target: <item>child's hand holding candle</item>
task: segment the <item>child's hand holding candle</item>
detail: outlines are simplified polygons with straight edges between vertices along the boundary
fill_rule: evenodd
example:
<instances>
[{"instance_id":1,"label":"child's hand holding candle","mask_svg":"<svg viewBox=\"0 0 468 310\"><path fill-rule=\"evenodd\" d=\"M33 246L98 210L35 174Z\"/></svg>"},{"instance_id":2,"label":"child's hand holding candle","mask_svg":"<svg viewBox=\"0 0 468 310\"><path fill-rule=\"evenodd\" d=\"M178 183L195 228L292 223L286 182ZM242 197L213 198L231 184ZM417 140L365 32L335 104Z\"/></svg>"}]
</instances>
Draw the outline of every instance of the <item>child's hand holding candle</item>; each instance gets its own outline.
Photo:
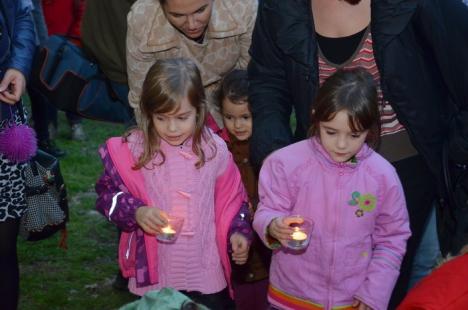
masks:
<instances>
[{"instance_id":1,"label":"child's hand holding candle","mask_svg":"<svg viewBox=\"0 0 468 310\"><path fill-rule=\"evenodd\" d=\"M161 232L157 234L157 239L160 241L168 243L173 242L177 239L177 237L180 232L181 231L184 219L179 217L172 216L168 216L167 220L168 224L165 226L161 228Z\"/></svg>"},{"instance_id":2,"label":"child's hand holding candle","mask_svg":"<svg viewBox=\"0 0 468 310\"><path fill-rule=\"evenodd\" d=\"M308 245L310 237L309 236L311 232L313 226L312 221L301 216L293 216L288 218L291 220L290 226L292 227L293 231L290 236L290 239L287 244L288 247L295 250L301 250L305 249ZM299 219L294 221L294 218Z\"/></svg>"},{"instance_id":3,"label":"child's hand holding candle","mask_svg":"<svg viewBox=\"0 0 468 310\"><path fill-rule=\"evenodd\" d=\"M155 207L142 206L137 209L135 214L135 218L138 225L142 228L144 232L151 235L155 235L160 232L162 228L168 225L168 217L167 213Z\"/></svg>"}]
</instances>

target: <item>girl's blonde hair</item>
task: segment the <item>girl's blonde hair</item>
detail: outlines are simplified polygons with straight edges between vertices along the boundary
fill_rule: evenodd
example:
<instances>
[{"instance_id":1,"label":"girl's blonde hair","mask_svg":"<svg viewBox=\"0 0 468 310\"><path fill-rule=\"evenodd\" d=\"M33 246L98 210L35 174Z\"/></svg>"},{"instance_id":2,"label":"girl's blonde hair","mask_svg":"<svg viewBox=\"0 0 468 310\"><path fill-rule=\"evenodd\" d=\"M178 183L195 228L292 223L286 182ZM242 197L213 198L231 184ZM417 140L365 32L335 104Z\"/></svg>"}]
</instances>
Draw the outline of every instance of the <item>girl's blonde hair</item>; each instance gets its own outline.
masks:
<instances>
[{"instance_id":1,"label":"girl's blonde hair","mask_svg":"<svg viewBox=\"0 0 468 310\"><path fill-rule=\"evenodd\" d=\"M208 142L207 133L204 127L207 110L206 97L200 73L195 63L191 60L179 58L173 59L157 60L155 64L150 68L143 83L140 102L141 117L139 127L143 133L143 152L135 165L134 169L140 169L150 162L154 156L159 154L162 158L158 165L164 164L165 159L165 155L160 149L160 138L155 128L153 121L153 115L157 113L167 113L179 110L182 99L187 98L190 103L196 110L196 124L193 136L192 150L197 156L199 160L196 164L197 169L203 166L206 161L206 157L201 145L203 139ZM210 145L216 151L214 144Z\"/></svg>"}]
</instances>

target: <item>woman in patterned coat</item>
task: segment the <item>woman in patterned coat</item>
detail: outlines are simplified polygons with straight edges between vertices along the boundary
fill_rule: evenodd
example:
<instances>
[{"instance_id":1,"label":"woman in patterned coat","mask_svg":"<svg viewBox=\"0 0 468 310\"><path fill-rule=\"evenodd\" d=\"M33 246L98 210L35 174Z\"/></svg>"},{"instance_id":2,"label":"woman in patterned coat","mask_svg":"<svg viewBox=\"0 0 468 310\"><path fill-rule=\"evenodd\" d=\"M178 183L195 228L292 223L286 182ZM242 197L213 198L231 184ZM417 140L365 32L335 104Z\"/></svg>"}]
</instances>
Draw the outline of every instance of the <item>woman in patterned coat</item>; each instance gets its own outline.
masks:
<instances>
[{"instance_id":1,"label":"woman in patterned coat","mask_svg":"<svg viewBox=\"0 0 468 310\"><path fill-rule=\"evenodd\" d=\"M143 80L148 70L157 59L180 58L189 58L195 62L201 71L203 83L207 92L209 111L219 125L223 124L219 113L215 106L212 94L222 77L234 68L245 69L250 59L248 52L257 11L257 0L158 0L138 0L132 8L128 16L127 49L127 64L129 85L130 89L129 98L130 105L135 109L135 113L138 123L139 115L139 102Z\"/></svg>"}]
</instances>

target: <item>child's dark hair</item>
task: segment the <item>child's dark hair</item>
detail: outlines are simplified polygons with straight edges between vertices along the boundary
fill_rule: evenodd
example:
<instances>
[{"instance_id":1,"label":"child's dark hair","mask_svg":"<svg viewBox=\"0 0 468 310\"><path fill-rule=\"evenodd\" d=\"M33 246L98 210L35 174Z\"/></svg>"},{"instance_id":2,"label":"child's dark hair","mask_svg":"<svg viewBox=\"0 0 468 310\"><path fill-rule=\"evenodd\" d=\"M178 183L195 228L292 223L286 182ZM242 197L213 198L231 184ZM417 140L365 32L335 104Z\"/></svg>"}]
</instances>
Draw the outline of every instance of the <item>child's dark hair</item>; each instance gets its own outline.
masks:
<instances>
[{"instance_id":1,"label":"child's dark hair","mask_svg":"<svg viewBox=\"0 0 468 310\"><path fill-rule=\"evenodd\" d=\"M143 152L134 168L139 169L147 164L157 154L162 155L162 160L159 164L164 163L165 157L160 148L160 138L157 133L153 121L153 115L157 113L167 113L173 111L177 111L180 107L181 101L186 97L190 103L196 110L196 122L195 131L192 137L193 141L192 148L194 153L198 156L199 160L196 164L197 168L202 167L207 159L201 145L202 139L208 140L206 136L206 132L204 128L207 108L205 93L200 73L195 63L189 59L175 58L176 59L157 60L155 64L150 68L145 78L142 88L140 103L141 116L139 126L143 133L144 143ZM216 151L214 145L212 145L213 151L213 157Z\"/></svg>"},{"instance_id":2,"label":"child's dark hair","mask_svg":"<svg viewBox=\"0 0 468 310\"><path fill-rule=\"evenodd\" d=\"M247 71L243 70L235 69L226 75L221 82L216 95L218 104L221 111L222 111L222 102L225 98L229 99L232 103L237 104L241 104L248 103L248 88L249 84L248 80ZM250 111L250 105L249 108Z\"/></svg>"},{"instance_id":3,"label":"child's dark hair","mask_svg":"<svg viewBox=\"0 0 468 310\"><path fill-rule=\"evenodd\" d=\"M361 131L368 130L366 142L375 149L378 145L380 136L380 114L378 104L378 99L376 85L371 74L362 68L357 68L353 69L341 69L325 80L319 90L311 112L312 125L309 130L309 136L319 135L319 123L330 121L339 111L346 110L349 118L349 125L352 131Z\"/></svg>"}]
</instances>

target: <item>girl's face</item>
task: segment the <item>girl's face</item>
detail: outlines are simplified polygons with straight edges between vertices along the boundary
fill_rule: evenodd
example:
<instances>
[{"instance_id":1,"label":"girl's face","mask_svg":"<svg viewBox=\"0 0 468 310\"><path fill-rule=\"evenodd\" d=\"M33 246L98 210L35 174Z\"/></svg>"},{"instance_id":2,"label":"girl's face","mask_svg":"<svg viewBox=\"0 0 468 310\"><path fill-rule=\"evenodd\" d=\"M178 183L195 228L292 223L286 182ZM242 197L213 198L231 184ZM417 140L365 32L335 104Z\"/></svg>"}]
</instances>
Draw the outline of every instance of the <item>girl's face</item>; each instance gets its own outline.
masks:
<instances>
[{"instance_id":1,"label":"girl's face","mask_svg":"<svg viewBox=\"0 0 468 310\"><path fill-rule=\"evenodd\" d=\"M240 141L244 141L250 138L252 131L252 116L249 110L248 106L248 102L242 103L234 103L227 98L223 98L222 107L223 120L224 124L228 131Z\"/></svg>"},{"instance_id":2,"label":"girl's face","mask_svg":"<svg viewBox=\"0 0 468 310\"><path fill-rule=\"evenodd\" d=\"M175 146L180 145L194 134L196 126L196 119L197 113L195 108L190 103L187 97L181 100L180 109L165 113L155 113L152 118L154 126L159 137L171 145Z\"/></svg>"},{"instance_id":3,"label":"girl's face","mask_svg":"<svg viewBox=\"0 0 468 310\"><path fill-rule=\"evenodd\" d=\"M365 141L369 130L358 132L353 132L349 125L349 120L347 111L343 110L336 113L335 117L329 121L325 122L320 122L319 127L319 134L322 145L333 160L337 162L346 162L358 153Z\"/></svg>"},{"instance_id":4,"label":"girl's face","mask_svg":"<svg viewBox=\"0 0 468 310\"><path fill-rule=\"evenodd\" d=\"M213 1L215 0L166 0L163 7L166 17L170 23L187 37L194 40L202 37L208 25L211 16Z\"/></svg>"}]
</instances>

